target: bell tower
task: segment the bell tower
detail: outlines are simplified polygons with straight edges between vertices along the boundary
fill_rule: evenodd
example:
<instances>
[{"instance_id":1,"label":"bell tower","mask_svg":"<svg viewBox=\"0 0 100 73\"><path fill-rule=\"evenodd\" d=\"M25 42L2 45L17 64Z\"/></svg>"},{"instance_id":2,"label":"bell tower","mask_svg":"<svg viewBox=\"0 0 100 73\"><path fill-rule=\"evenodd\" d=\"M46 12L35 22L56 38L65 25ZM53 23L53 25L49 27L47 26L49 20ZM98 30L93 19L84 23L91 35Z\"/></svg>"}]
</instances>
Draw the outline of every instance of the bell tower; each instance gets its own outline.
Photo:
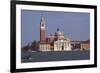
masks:
<instances>
[{"instance_id":1,"label":"bell tower","mask_svg":"<svg viewBox=\"0 0 100 73\"><path fill-rule=\"evenodd\" d=\"M42 15L40 22L40 42L43 42L41 43L45 42L45 19Z\"/></svg>"}]
</instances>

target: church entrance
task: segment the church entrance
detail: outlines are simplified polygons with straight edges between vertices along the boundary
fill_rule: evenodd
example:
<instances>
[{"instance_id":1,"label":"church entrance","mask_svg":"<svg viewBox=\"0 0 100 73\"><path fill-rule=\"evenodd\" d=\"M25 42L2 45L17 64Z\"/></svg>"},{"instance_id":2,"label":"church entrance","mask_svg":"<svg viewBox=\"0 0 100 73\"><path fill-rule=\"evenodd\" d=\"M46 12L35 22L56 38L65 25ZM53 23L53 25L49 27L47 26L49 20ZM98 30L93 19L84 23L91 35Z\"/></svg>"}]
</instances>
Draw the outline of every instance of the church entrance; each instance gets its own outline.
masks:
<instances>
[{"instance_id":1,"label":"church entrance","mask_svg":"<svg viewBox=\"0 0 100 73\"><path fill-rule=\"evenodd\" d=\"M62 50L64 50L64 46L62 44Z\"/></svg>"}]
</instances>

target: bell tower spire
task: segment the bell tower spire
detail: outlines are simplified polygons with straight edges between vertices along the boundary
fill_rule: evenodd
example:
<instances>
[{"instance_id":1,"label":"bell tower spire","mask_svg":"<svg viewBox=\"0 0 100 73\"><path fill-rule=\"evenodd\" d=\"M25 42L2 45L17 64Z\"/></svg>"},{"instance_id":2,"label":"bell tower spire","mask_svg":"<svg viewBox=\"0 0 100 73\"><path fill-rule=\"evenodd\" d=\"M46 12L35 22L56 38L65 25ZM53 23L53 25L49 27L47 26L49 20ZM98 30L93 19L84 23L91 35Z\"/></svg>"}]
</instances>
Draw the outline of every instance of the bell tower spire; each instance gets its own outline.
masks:
<instances>
[{"instance_id":1,"label":"bell tower spire","mask_svg":"<svg viewBox=\"0 0 100 73\"><path fill-rule=\"evenodd\" d=\"M40 24L40 42L45 42L45 19L42 15L41 17Z\"/></svg>"}]
</instances>

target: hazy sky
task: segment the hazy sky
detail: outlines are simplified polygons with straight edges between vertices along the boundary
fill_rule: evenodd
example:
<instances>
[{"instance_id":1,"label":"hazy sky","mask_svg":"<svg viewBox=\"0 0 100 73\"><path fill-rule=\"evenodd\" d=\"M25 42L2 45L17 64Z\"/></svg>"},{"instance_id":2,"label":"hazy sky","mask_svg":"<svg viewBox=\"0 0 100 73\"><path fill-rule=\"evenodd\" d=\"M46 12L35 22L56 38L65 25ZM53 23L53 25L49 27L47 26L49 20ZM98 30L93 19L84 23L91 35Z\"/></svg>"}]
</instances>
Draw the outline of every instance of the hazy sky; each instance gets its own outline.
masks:
<instances>
[{"instance_id":1,"label":"hazy sky","mask_svg":"<svg viewBox=\"0 0 100 73\"><path fill-rule=\"evenodd\" d=\"M90 15L89 13L69 12L62 12L46 11L38 11L34 10L36 11L32 10L21 10L21 40L22 46L24 46L28 44L28 43L33 41L34 40L39 40L40 38L39 39L40 35L40 22L41 16L44 16L45 17L46 27L46 36L51 35L49 34L54 34L56 31L58 27L60 30L60 31L64 32L65 36L70 38L72 40L86 40L90 38Z\"/></svg>"}]
</instances>

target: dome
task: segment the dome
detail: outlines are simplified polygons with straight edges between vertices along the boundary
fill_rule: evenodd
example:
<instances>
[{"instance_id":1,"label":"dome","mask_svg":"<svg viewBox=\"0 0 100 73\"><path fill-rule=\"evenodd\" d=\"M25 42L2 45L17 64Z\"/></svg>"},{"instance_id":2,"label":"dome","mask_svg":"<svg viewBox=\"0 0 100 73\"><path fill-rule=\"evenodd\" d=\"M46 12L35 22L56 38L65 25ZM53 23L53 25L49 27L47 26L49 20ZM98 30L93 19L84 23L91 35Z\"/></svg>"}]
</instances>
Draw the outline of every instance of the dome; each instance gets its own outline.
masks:
<instances>
[{"instance_id":1,"label":"dome","mask_svg":"<svg viewBox=\"0 0 100 73\"><path fill-rule=\"evenodd\" d=\"M59 29L58 27L57 30L58 31L54 34L58 36L63 36L64 35Z\"/></svg>"},{"instance_id":2,"label":"dome","mask_svg":"<svg viewBox=\"0 0 100 73\"><path fill-rule=\"evenodd\" d=\"M60 30L59 32L58 30L57 35L62 36L63 36L63 34Z\"/></svg>"}]
</instances>

